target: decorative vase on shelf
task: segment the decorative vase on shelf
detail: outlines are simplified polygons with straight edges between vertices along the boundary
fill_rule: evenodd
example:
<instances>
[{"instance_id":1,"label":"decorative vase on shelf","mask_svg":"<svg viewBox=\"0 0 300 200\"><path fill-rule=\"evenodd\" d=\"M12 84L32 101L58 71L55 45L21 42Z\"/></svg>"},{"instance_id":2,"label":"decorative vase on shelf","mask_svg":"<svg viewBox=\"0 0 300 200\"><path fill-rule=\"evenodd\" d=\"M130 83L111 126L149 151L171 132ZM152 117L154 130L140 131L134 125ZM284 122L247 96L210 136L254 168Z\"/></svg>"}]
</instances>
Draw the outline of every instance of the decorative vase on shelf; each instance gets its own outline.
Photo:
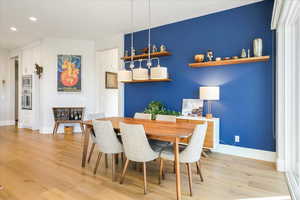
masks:
<instances>
[{"instance_id":1,"label":"decorative vase on shelf","mask_svg":"<svg viewBox=\"0 0 300 200\"><path fill-rule=\"evenodd\" d=\"M263 47L262 40L261 38L257 38L253 40L253 53L255 57L263 56L262 55L262 51Z\"/></svg>"}]
</instances>

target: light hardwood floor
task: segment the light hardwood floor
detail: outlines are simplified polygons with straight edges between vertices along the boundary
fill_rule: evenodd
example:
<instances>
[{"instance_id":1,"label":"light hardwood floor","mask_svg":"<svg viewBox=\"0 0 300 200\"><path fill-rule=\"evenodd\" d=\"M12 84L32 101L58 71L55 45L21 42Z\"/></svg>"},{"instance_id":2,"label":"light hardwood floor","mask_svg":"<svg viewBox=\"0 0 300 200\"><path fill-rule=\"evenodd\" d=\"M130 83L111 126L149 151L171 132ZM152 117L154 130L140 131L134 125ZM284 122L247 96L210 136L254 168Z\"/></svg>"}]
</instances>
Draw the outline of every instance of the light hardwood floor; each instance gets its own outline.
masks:
<instances>
[{"instance_id":1,"label":"light hardwood floor","mask_svg":"<svg viewBox=\"0 0 300 200\"><path fill-rule=\"evenodd\" d=\"M63 200L127 200L131 199L138 200L143 199L148 200L160 200L164 199L175 200L175 176L172 172L172 163L165 163L167 173L166 178L161 185L158 185L158 178L159 168L158 163L153 162L148 164L147 168L148 172L148 195L143 195L143 176L140 171L129 168L124 181L123 185L111 181L111 169L106 169L102 159L96 176L92 175L96 157L95 151L91 162L85 169L81 168L82 138L81 134L68 135L58 134L53 136L52 134L46 135L39 134L25 129L18 129L10 125L10 127L0 127L0 183L5 187L0 192L0 200ZM288 191L283 174L275 171L275 165L270 163L214 153L209 156L211 157L203 159L203 167L204 183L200 182L200 178L196 174L196 169L194 165L193 170L193 197L189 197L188 180L184 165L181 169L183 199L215 200L219 199L226 200L232 200L252 198L287 196ZM120 161L117 170L119 177L122 167Z\"/></svg>"}]
</instances>

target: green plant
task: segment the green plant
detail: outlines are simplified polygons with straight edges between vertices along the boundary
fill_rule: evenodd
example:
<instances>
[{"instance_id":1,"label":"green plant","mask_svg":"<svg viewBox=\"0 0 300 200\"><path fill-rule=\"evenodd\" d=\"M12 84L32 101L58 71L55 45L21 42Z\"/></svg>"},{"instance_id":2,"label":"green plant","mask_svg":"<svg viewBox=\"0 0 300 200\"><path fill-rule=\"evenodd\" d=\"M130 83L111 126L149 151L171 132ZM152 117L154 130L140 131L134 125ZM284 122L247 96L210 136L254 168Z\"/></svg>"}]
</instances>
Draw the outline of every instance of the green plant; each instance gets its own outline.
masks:
<instances>
[{"instance_id":1,"label":"green plant","mask_svg":"<svg viewBox=\"0 0 300 200\"><path fill-rule=\"evenodd\" d=\"M178 116L182 113L176 111L168 110L166 109L165 105L158 101L153 101L151 102L150 102L146 108L145 107L144 113L147 113L152 115L152 118L153 120L156 119L156 115L160 114L163 115L174 115Z\"/></svg>"}]
</instances>

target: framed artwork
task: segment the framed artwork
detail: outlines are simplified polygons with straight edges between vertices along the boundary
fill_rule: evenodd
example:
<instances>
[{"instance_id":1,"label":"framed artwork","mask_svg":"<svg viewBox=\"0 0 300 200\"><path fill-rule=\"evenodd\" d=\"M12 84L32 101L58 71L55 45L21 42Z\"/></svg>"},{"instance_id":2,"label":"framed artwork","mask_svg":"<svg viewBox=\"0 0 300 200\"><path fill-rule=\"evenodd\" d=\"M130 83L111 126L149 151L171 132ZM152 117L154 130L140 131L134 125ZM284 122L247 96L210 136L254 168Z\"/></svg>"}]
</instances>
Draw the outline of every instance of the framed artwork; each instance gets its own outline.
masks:
<instances>
[{"instance_id":1,"label":"framed artwork","mask_svg":"<svg viewBox=\"0 0 300 200\"><path fill-rule=\"evenodd\" d=\"M105 88L108 89L118 89L118 77L117 73L110 72L106 72L105 77Z\"/></svg>"},{"instance_id":2,"label":"framed artwork","mask_svg":"<svg viewBox=\"0 0 300 200\"><path fill-rule=\"evenodd\" d=\"M203 100L197 99L183 99L182 110L182 115L187 116L202 116L203 110Z\"/></svg>"},{"instance_id":3,"label":"framed artwork","mask_svg":"<svg viewBox=\"0 0 300 200\"><path fill-rule=\"evenodd\" d=\"M58 55L57 70L57 91L60 92L81 92L81 56L79 55Z\"/></svg>"}]
</instances>

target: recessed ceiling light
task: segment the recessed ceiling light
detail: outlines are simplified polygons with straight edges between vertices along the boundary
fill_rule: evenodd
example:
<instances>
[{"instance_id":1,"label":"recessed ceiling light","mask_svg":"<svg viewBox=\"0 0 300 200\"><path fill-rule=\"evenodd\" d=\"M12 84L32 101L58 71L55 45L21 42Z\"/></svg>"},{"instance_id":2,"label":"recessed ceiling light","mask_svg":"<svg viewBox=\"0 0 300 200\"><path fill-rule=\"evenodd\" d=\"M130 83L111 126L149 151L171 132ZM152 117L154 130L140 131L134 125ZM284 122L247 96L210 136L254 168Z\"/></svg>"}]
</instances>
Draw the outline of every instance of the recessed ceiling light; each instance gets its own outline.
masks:
<instances>
[{"instance_id":1,"label":"recessed ceiling light","mask_svg":"<svg viewBox=\"0 0 300 200\"><path fill-rule=\"evenodd\" d=\"M38 21L37 20L37 18L32 16L33 17L29 17L29 21L30 20L34 22Z\"/></svg>"},{"instance_id":2,"label":"recessed ceiling light","mask_svg":"<svg viewBox=\"0 0 300 200\"><path fill-rule=\"evenodd\" d=\"M14 27L10 27L10 30L15 32L16 30L17 32L17 28Z\"/></svg>"}]
</instances>

